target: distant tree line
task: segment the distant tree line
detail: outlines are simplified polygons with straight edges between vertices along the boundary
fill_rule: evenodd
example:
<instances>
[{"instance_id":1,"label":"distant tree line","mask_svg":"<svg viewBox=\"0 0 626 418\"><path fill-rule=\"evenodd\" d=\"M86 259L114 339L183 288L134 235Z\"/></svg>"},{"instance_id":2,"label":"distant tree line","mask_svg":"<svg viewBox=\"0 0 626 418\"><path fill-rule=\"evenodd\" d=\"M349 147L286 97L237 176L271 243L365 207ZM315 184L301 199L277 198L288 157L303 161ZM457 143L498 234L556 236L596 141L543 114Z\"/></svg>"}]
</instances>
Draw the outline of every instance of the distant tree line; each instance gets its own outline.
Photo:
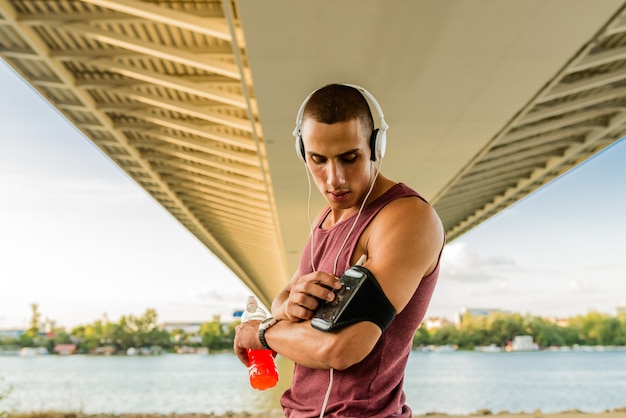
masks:
<instances>
[{"instance_id":1,"label":"distant tree line","mask_svg":"<svg viewBox=\"0 0 626 418\"><path fill-rule=\"evenodd\" d=\"M565 319L566 326L546 318L510 313L494 312L486 316L464 314L459 324L447 323L440 327L428 330L425 321L416 332L413 342L413 348L431 345L456 345L460 349L472 350L476 347L494 344L503 348L518 335L531 335L536 343L541 347L584 345L626 346L626 313L615 316L594 312ZM210 351L231 350L235 334L235 327L239 324L237 320L227 324L214 321L202 323L198 332L190 334L179 328L168 332L158 322L157 311L148 308L141 316L124 315L116 322L97 320L90 324L77 326L68 332L63 328L58 328L47 334L42 334L39 308L34 304L29 328L17 338L0 338L0 345L18 347L45 347L51 354L57 344L76 344L78 353L91 353L102 347L107 347L118 353L124 353L130 348L157 347L164 351L174 352L182 346L193 348L206 348Z\"/></svg>"},{"instance_id":2,"label":"distant tree line","mask_svg":"<svg viewBox=\"0 0 626 418\"><path fill-rule=\"evenodd\" d=\"M471 350L478 346L494 345L504 347L518 335L530 335L540 347L585 345L622 346L626 345L626 314L620 314L616 316L594 312L565 319L565 324L559 324L552 320L536 316L525 316L514 313L509 314L498 312L493 312L486 316L464 314L461 318L460 324L453 324L449 323L439 328L428 330L424 322L414 336L413 348L429 345L457 345L459 349Z\"/></svg>"},{"instance_id":3,"label":"distant tree line","mask_svg":"<svg viewBox=\"0 0 626 418\"><path fill-rule=\"evenodd\" d=\"M205 347L212 351L232 349L237 321L226 325L216 321L202 323L199 332L193 334L187 333L182 329L175 329L169 332L159 324L157 312L153 309L147 309L144 314L139 316L129 315L124 315L116 322L97 320L90 324L77 326L68 333L65 328L57 328L45 334L40 331L41 327L40 315L37 305L32 304L32 317L29 328L17 338L0 338L0 345L23 347L45 347L51 354L57 344L76 344L78 353L91 353L100 347L107 347L118 353L124 353L130 348L147 348L156 347L164 351L175 351L181 346L193 348Z\"/></svg>"}]
</instances>

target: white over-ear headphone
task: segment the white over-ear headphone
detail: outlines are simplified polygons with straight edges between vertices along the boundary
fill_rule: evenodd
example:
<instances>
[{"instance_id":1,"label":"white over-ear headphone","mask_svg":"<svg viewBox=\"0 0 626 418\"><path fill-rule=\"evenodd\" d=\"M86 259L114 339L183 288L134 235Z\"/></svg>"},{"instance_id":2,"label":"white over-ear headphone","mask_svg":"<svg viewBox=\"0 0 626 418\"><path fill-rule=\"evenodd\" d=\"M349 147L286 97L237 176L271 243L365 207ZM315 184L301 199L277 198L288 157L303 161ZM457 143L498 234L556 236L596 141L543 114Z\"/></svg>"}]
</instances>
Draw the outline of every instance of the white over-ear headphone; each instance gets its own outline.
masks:
<instances>
[{"instance_id":1,"label":"white over-ear headphone","mask_svg":"<svg viewBox=\"0 0 626 418\"><path fill-rule=\"evenodd\" d=\"M375 108L379 118L380 118L379 127L373 130L369 143L371 150L371 159L374 161L381 160L384 156L386 148L386 132L389 127L384 118L383 112L379 104L372 94L362 87L350 84L342 84L356 89L368 99ZM306 160L304 146L302 138L301 125L305 107L311 97L317 90L308 95L301 105L297 115L295 128L293 134L295 141L296 152L299 158L304 161Z\"/></svg>"}]
</instances>

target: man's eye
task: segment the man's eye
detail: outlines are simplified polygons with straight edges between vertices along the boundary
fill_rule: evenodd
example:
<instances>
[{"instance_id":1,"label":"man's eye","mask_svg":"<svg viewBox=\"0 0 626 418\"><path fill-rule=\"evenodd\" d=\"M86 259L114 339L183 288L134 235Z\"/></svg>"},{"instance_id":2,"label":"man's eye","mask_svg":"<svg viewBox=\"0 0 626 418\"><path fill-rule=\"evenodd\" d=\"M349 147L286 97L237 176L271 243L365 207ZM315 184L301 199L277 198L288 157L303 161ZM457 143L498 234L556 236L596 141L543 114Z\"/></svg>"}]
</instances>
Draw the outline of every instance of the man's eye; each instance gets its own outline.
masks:
<instances>
[{"instance_id":1,"label":"man's eye","mask_svg":"<svg viewBox=\"0 0 626 418\"><path fill-rule=\"evenodd\" d=\"M349 155L345 156L341 159L346 163L354 163L357 159L357 155L355 154L351 154Z\"/></svg>"},{"instance_id":2,"label":"man's eye","mask_svg":"<svg viewBox=\"0 0 626 418\"><path fill-rule=\"evenodd\" d=\"M322 157L314 155L313 155L310 157L312 162L316 164L321 164L325 162L325 159Z\"/></svg>"}]
</instances>

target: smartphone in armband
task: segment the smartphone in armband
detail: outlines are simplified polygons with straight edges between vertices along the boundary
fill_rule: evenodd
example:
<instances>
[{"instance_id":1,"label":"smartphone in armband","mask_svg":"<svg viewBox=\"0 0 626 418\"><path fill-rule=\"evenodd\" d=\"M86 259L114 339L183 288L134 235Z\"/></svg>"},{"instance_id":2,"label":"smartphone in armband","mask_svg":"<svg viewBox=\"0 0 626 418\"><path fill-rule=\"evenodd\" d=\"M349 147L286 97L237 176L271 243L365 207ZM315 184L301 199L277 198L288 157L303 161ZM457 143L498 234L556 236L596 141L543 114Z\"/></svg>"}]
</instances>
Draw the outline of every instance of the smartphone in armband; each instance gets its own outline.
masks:
<instances>
[{"instance_id":1,"label":"smartphone in armband","mask_svg":"<svg viewBox=\"0 0 626 418\"><path fill-rule=\"evenodd\" d=\"M342 284L341 288L335 291L335 298L330 302L326 302L314 315L310 324L315 328L322 331L331 331L338 328L337 325L339 319L362 286L366 279L365 273L356 269L356 266L352 266L344 273L340 280Z\"/></svg>"},{"instance_id":2,"label":"smartphone in armband","mask_svg":"<svg viewBox=\"0 0 626 418\"><path fill-rule=\"evenodd\" d=\"M325 302L313 316L311 320L311 326L319 331L330 332L339 330L349 325L365 321L375 323L383 332L388 327L396 316L396 312L394 307L386 296L382 288L370 270L358 263L347 270L340 279L342 287L334 292L336 297L330 302Z\"/></svg>"}]
</instances>

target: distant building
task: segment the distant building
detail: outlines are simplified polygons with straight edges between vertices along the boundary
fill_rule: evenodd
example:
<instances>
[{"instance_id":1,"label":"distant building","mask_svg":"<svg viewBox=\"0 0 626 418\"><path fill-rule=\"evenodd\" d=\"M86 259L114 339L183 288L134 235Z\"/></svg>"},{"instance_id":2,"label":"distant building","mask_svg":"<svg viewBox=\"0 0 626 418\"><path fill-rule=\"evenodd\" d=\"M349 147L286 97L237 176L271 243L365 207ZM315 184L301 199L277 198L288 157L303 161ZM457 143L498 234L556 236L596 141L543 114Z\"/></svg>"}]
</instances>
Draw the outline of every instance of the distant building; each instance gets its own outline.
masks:
<instances>
[{"instance_id":1,"label":"distant building","mask_svg":"<svg viewBox=\"0 0 626 418\"><path fill-rule=\"evenodd\" d=\"M175 330L179 329L183 331L184 333L194 335L199 333L202 323L200 322L185 322L182 321L178 322L164 322L163 325L164 330L170 333Z\"/></svg>"},{"instance_id":2,"label":"distant building","mask_svg":"<svg viewBox=\"0 0 626 418\"><path fill-rule=\"evenodd\" d=\"M223 323L219 314L214 314L211 318L201 322L195 321L171 321L163 322L162 326L164 330L170 333L174 330L178 329L183 330L184 333L189 334L195 334L199 333L201 326L205 323L210 322L214 322Z\"/></svg>"},{"instance_id":3,"label":"distant building","mask_svg":"<svg viewBox=\"0 0 626 418\"><path fill-rule=\"evenodd\" d=\"M61 355L68 355L75 354L77 350L77 348L76 344L58 344L54 347L53 351L58 354Z\"/></svg>"},{"instance_id":4,"label":"distant building","mask_svg":"<svg viewBox=\"0 0 626 418\"><path fill-rule=\"evenodd\" d=\"M49 334L49 333L53 333L56 328L57 328L57 324L54 320L47 318L46 317L44 322L40 328L40 333Z\"/></svg>"},{"instance_id":5,"label":"distant building","mask_svg":"<svg viewBox=\"0 0 626 418\"><path fill-rule=\"evenodd\" d=\"M533 337L530 335L520 335L514 337L513 342L512 340L508 346L507 344L507 351L516 351L514 352L523 351L536 351L539 349L538 344L533 341Z\"/></svg>"},{"instance_id":6,"label":"distant building","mask_svg":"<svg viewBox=\"0 0 626 418\"><path fill-rule=\"evenodd\" d=\"M428 318L423 321L425 326L427 330L439 329L446 325L450 323L448 319L441 317L442 318L436 317L432 317L434 318Z\"/></svg>"},{"instance_id":7,"label":"distant building","mask_svg":"<svg viewBox=\"0 0 626 418\"><path fill-rule=\"evenodd\" d=\"M3 329L5 330L0 330L0 339L19 339L19 337L23 334L24 334L25 330L19 329Z\"/></svg>"},{"instance_id":8,"label":"distant building","mask_svg":"<svg viewBox=\"0 0 626 418\"><path fill-rule=\"evenodd\" d=\"M569 318L548 317L547 317L545 319L549 322L556 325L560 327L568 327L569 325Z\"/></svg>"},{"instance_id":9,"label":"distant building","mask_svg":"<svg viewBox=\"0 0 626 418\"><path fill-rule=\"evenodd\" d=\"M466 315L478 317L487 317L493 313L510 314L511 312L507 310L496 309L490 308L463 308L461 312L456 314L455 323L458 326L462 324L463 318Z\"/></svg>"}]
</instances>

